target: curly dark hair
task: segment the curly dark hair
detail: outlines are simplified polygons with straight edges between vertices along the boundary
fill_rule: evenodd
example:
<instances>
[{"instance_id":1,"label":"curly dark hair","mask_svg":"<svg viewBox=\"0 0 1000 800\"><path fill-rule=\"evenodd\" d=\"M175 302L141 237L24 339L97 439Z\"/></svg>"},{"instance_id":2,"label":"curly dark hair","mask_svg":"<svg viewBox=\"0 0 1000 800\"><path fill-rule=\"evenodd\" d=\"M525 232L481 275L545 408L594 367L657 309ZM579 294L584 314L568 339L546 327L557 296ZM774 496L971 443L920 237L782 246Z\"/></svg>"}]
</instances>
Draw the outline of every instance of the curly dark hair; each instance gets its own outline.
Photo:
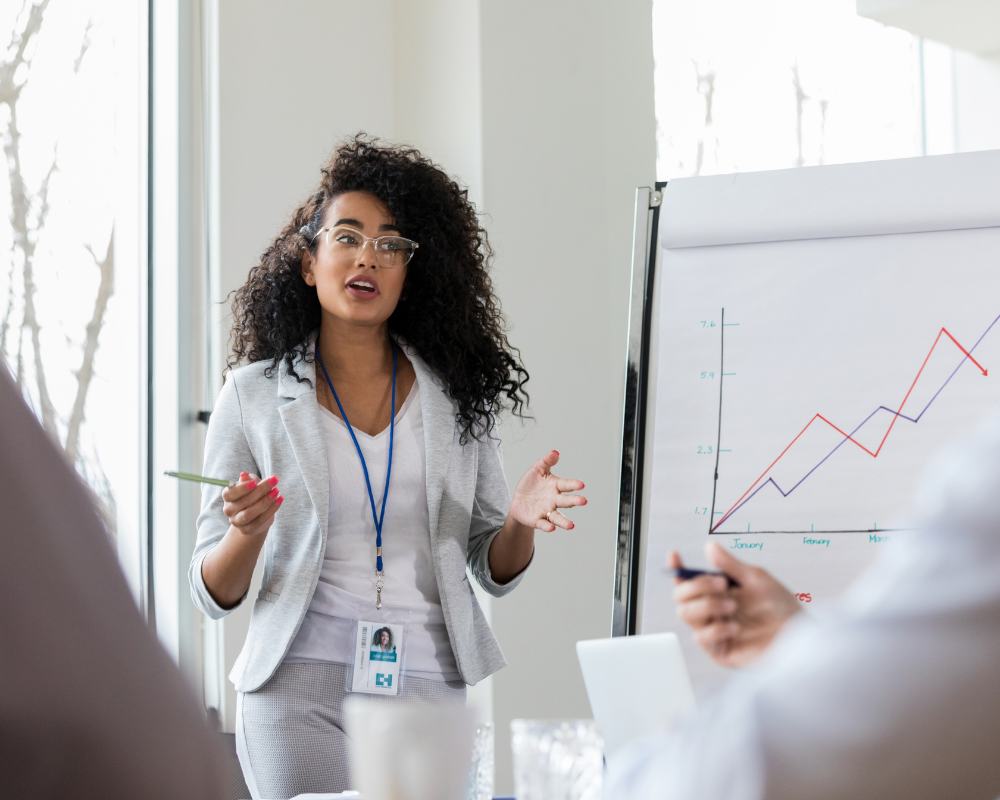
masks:
<instances>
[{"instance_id":1,"label":"curly dark hair","mask_svg":"<svg viewBox=\"0 0 1000 800\"><path fill-rule=\"evenodd\" d=\"M507 341L504 319L488 271L494 253L467 192L435 164L410 147L388 145L362 133L340 144L325 167L317 191L296 209L290 221L268 247L242 287L236 290L232 305L234 321L227 371L242 362L272 361L269 376L282 360L300 382L311 382L294 371L293 361L306 352L310 334L320 326L321 310L316 288L307 285L300 274L303 251L317 248L313 240L334 197L352 191L366 191L384 203L394 217L402 235L419 242L420 248L410 264L401 299L387 322L392 335L403 338L444 381L457 406L462 442L491 433L497 415L506 407L522 418L529 398L524 388L529 376L520 360L520 352Z\"/></svg>"}]
</instances>

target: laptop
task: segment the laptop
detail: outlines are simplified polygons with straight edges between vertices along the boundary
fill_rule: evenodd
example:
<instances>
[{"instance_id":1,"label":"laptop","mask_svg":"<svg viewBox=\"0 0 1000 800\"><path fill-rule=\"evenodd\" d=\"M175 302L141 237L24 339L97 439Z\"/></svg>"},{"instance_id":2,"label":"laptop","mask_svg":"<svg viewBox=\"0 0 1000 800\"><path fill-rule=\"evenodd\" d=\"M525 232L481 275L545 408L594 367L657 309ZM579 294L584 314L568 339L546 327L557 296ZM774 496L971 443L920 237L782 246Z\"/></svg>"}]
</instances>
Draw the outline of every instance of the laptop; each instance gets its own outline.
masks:
<instances>
[{"instance_id":1,"label":"laptop","mask_svg":"<svg viewBox=\"0 0 1000 800\"><path fill-rule=\"evenodd\" d=\"M637 737L668 730L680 715L694 707L694 696L678 638L673 632L576 642L577 652L593 715L603 731L606 757L610 758L623 745Z\"/></svg>"}]
</instances>

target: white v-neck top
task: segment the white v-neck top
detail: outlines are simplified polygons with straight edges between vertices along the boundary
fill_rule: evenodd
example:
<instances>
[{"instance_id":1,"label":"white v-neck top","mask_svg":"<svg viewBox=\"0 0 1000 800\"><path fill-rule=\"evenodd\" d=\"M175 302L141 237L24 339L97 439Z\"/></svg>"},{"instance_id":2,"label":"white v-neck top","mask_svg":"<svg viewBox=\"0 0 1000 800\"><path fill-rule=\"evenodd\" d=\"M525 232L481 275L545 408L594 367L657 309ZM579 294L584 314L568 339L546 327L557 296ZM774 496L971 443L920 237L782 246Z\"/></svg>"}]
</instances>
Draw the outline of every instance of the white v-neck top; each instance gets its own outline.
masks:
<instances>
[{"instance_id":1,"label":"white v-neck top","mask_svg":"<svg viewBox=\"0 0 1000 800\"><path fill-rule=\"evenodd\" d=\"M384 566L383 613L409 612L409 630L405 644L405 670L409 676L442 680L460 680L460 676L446 630L431 551L426 484L426 455L419 386L416 381L395 419L392 471L383 525L382 548ZM375 609L376 532L362 465L345 422L320 405L323 432L329 461L330 493L327 545L318 583L303 622L286 655L285 662L321 661L348 664L353 652L353 623ZM381 509L389 451L389 428L372 437L356 429L355 434L367 465L377 512Z\"/></svg>"}]
</instances>

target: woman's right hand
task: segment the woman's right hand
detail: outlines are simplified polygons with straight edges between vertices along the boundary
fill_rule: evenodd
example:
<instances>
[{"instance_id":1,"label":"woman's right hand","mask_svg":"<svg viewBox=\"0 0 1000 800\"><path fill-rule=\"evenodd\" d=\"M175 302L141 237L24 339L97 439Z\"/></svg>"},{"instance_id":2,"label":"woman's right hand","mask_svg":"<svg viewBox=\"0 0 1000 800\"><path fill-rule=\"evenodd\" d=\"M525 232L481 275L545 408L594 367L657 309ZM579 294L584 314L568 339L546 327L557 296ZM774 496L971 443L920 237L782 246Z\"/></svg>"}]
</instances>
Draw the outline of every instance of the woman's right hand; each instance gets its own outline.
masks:
<instances>
[{"instance_id":1,"label":"woman's right hand","mask_svg":"<svg viewBox=\"0 0 1000 800\"><path fill-rule=\"evenodd\" d=\"M284 500L277 487L279 480L277 475L261 481L245 472L240 474L240 482L223 490L222 497L224 502L223 511L233 528L243 535L254 536L266 534L273 523L276 512Z\"/></svg>"},{"instance_id":2,"label":"woman's right hand","mask_svg":"<svg viewBox=\"0 0 1000 800\"><path fill-rule=\"evenodd\" d=\"M206 589L218 605L225 609L235 608L250 586L255 565L266 536L284 499L277 488L277 475L263 481L243 472L238 483L223 490L223 511L230 523L230 528L216 546L209 550L202 563L201 572Z\"/></svg>"}]
</instances>

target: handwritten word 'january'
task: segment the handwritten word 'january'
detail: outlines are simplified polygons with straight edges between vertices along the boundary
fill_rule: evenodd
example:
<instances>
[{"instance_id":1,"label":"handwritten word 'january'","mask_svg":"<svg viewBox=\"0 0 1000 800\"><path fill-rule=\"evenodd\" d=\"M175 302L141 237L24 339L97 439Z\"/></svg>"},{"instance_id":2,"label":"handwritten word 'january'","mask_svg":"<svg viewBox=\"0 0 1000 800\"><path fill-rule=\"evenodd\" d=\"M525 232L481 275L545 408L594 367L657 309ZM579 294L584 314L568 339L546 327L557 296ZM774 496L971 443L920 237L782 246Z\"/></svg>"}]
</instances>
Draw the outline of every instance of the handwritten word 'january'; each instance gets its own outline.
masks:
<instances>
[{"instance_id":1,"label":"handwritten word 'january'","mask_svg":"<svg viewBox=\"0 0 1000 800\"><path fill-rule=\"evenodd\" d=\"M755 549L762 550L763 546L763 542L744 542L737 538L730 543L730 549Z\"/></svg>"}]
</instances>

